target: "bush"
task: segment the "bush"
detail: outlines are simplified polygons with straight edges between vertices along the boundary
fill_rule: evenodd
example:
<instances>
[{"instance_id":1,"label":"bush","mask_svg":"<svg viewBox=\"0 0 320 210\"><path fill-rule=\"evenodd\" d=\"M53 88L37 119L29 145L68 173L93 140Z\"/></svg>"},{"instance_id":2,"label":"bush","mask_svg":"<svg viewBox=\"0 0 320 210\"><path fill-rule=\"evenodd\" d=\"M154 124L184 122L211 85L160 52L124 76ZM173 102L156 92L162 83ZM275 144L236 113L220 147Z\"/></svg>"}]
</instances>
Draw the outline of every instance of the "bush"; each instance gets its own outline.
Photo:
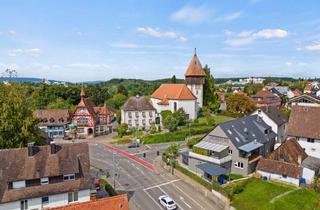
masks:
<instances>
[{"instance_id":1,"label":"bush","mask_svg":"<svg viewBox=\"0 0 320 210\"><path fill-rule=\"evenodd\" d=\"M223 178L226 180L230 181L239 179L243 178L243 176L239 174L225 174L227 175L223 175Z\"/></svg>"},{"instance_id":2,"label":"bush","mask_svg":"<svg viewBox=\"0 0 320 210\"><path fill-rule=\"evenodd\" d=\"M226 116L234 118L239 118L244 116L244 114L240 113L234 113L227 111L221 111L220 114Z\"/></svg>"},{"instance_id":3,"label":"bush","mask_svg":"<svg viewBox=\"0 0 320 210\"><path fill-rule=\"evenodd\" d=\"M118 144L128 144L132 143L132 141L130 137L129 136L125 136L119 139L114 143Z\"/></svg>"},{"instance_id":4,"label":"bush","mask_svg":"<svg viewBox=\"0 0 320 210\"><path fill-rule=\"evenodd\" d=\"M100 183L105 189L110 196L114 196L118 194L116 192L111 185L105 180L104 179L100 179L99 181Z\"/></svg>"},{"instance_id":5,"label":"bush","mask_svg":"<svg viewBox=\"0 0 320 210\"><path fill-rule=\"evenodd\" d=\"M195 137L191 139L190 138L187 142L187 145L189 149L192 149L193 146L198 143L201 139L201 137Z\"/></svg>"}]
</instances>

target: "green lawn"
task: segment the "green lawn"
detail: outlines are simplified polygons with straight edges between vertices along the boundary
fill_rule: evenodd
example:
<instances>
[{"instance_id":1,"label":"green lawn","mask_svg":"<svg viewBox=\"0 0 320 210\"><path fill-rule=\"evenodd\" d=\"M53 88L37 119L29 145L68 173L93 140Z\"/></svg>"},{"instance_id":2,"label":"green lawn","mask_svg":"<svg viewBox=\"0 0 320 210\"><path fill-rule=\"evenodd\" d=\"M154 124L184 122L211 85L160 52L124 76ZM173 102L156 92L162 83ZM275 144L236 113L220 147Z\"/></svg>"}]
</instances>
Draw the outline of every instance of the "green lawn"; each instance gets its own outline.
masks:
<instances>
[{"instance_id":1,"label":"green lawn","mask_svg":"<svg viewBox=\"0 0 320 210\"><path fill-rule=\"evenodd\" d=\"M314 190L308 189L303 188L292 192L280 198L273 203L270 203L271 199L278 195L290 190L296 189L294 186L282 184L274 182L270 182L264 181L260 179L253 178L246 181L242 181L236 184L225 187L225 191L227 191L227 193L232 195L231 204L233 206L238 210L316 210L320 210L320 193L315 192ZM229 192L237 192L233 194Z\"/></svg>"},{"instance_id":2,"label":"green lawn","mask_svg":"<svg viewBox=\"0 0 320 210\"><path fill-rule=\"evenodd\" d=\"M234 118L227 116L219 115L215 115L217 116L213 116L213 120L214 119L216 124L219 123L220 123L232 120L233 118L234 120ZM207 121L205 117L200 117L199 119L198 117L198 122L201 124L207 123Z\"/></svg>"}]
</instances>

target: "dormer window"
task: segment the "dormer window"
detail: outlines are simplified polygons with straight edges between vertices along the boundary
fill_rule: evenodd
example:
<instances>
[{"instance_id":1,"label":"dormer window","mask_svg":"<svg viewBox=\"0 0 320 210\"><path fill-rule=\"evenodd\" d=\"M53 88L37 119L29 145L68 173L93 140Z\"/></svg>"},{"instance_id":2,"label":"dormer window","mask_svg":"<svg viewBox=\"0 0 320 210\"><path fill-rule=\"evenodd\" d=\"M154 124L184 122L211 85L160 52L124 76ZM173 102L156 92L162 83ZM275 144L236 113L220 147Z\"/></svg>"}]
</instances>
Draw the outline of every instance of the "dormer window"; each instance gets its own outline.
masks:
<instances>
[{"instance_id":1,"label":"dormer window","mask_svg":"<svg viewBox=\"0 0 320 210\"><path fill-rule=\"evenodd\" d=\"M26 183L24 179L23 181L13 181L12 183L12 187L13 189L17 189L26 187Z\"/></svg>"},{"instance_id":2,"label":"dormer window","mask_svg":"<svg viewBox=\"0 0 320 210\"><path fill-rule=\"evenodd\" d=\"M54 118L50 118L50 123L53 123L55 121Z\"/></svg>"},{"instance_id":3,"label":"dormer window","mask_svg":"<svg viewBox=\"0 0 320 210\"><path fill-rule=\"evenodd\" d=\"M64 175L63 179L64 181L75 180L75 174L67 174L69 175Z\"/></svg>"},{"instance_id":4,"label":"dormer window","mask_svg":"<svg viewBox=\"0 0 320 210\"><path fill-rule=\"evenodd\" d=\"M63 123L64 121L63 117L62 119L61 117L59 120L60 123Z\"/></svg>"},{"instance_id":5,"label":"dormer window","mask_svg":"<svg viewBox=\"0 0 320 210\"><path fill-rule=\"evenodd\" d=\"M44 177L46 178L41 178L41 185L44 185L49 184L49 180L48 177Z\"/></svg>"}]
</instances>

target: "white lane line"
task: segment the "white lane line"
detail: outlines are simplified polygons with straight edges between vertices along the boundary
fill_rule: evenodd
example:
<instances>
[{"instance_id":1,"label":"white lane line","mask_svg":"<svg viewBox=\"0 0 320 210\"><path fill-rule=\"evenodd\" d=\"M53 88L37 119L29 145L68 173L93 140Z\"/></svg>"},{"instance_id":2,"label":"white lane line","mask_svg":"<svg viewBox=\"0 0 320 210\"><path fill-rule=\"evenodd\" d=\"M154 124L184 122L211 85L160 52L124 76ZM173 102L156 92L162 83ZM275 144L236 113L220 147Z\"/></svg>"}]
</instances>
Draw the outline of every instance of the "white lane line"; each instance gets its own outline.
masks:
<instances>
[{"instance_id":1,"label":"white lane line","mask_svg":"<svg viewBox=\"0 0 320 210\"><path fill-rule=\"evenodd\" d=\"M154 188L166 185L179 181L181 179L175 179L177 180L172 180L168 182L163 183L149 187L144 189L144 190L148 190Z\"/></svg>"},{"instance_id":2,"label":"white lane line","mask_svg":"<svg viewBox=\"0 0 320 210\"><path fill-rule=\"evenodd\" d=\"M184 198L181 196L180 195L180 200L187 206L190 208L192 208L189 204L185 202Z\"/></svg>"},{"instance_id":3,"label":"white lane line","mask_svg":"<svg viewBox=\"0 0 320 210\"><path fill-rule=\"evenodd\" d=\"M159 191L161 191L166 195L170 195L164 191L161 187L159 187L157 188L161 190ZM177 201L176 204L178 207L178 209L185 210L179 205L178 205ZM187 206L189 207L190 206L191 209L191 206L190 205Z\"/></svg>"},{"instance_id":4,"label":"white lane line","mask_svg":"<svg viewBox=\"0 0 320 210\"><path fill-rule=\"evenodd\" d=\"M157 204L160 209L162 210L164 208L149 194L146 190L142 190L148 195L146 196L150 197L153 202Z\"/></svg>"},{"instance_id":5,"label":"white lane line","mask_svg":"<svg viewBox=\"0 0 320 210\"><path fill-rule=\"evenodd\" d=\"M200 207L202 208L200 209L204 209L204 207L202 206L190 196L177 186L178 185L173 184L174 188L175 187L181 192L189 198L187 199L189 199L199 206Z\"/></svg>"}]
</instances>

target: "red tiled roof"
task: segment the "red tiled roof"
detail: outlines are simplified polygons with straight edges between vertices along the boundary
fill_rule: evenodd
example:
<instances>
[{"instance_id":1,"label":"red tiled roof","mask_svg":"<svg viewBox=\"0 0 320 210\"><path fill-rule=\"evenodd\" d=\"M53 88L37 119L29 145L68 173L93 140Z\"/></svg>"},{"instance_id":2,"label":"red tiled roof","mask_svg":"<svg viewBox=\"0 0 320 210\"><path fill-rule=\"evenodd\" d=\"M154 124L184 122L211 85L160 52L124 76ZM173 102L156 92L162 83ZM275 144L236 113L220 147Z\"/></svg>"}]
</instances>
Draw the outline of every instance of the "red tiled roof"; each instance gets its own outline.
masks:
<instances>
[{"instance_id":1,"label":"red tiled roof","mask_svg":"<svg viewBox=\"0 0 320 210\"><path fill-rule=\"evenodd\" d=\"M40 120L39 125L64 125L68 123L71 115L68 109L38 109L33 112L33 116L38 119Z\"/></svg>"},{"instance_id":2,"label":"red tiled roof","mask_svg":"<svg viewBox=\"0 0 320 210\"><path fill-rule=\"evenodd\" d=\"M288 127L288 136L299 137L311 138L320 139L320 107L310 106L300 106L296 105L292 107L292 109L289 120Z\"/></svg>"},{"instance_id":3,"label":"red tiled roof","mask_svg":"<svg viewBox=\"0 0 320 210\"><path fill-rule=\"evenodd\" d=\"M123 195L119 195L111 197L106 198L96 199L85 202L73 204L61 207L51 208L49 209L52 210L129 210L127 194L121 194Z\"/></svg>"},{"instance_id":4,"label":"red tiled roof","mask_svg":"<svg viewBox=\"0 0 320 210\"><path fill-rule=\"evenodd\" d=\"M193 55L195 56L193 56L191 61L185 73L185 76L198 76L202 77L206 76L206 75L198 58L196 54Z\"/></svg>"},{"instance_id":5,"label":"red tiled roof","mask_svg":"<svg viewBox=\"0 0 320 210\"><path fill-rule=\"evenodd\" d=\"M274 94L269 91L265 90L261 90L263 91L260 91L251 97L257 104L258 107L267 106L273 106L280 107L281 105L281 98L278 96Z\"/></svg>"},{"instance_id":6,"label":"red tiled roof","mask_svg":"<svg viewBox=\"0 0 320 210\"><path fill-rule=\"evenodd\" d=\"M193 94L185 84L162 84L151 96L152 98L156 98L161 100L165 99L182 100L195 100L196 98Z\"/></svg>"},{"instance_id":7,"label":"red tiled roof","mask_svg":"<svg viewBox=\"0 0 320 210\"><path fill-rule=\"evenodd\" d=\"M301 94L303 93L299 90L297 89L293 91L293 93L295 97L303 95Z\"/></svg>"}]
</instances>

